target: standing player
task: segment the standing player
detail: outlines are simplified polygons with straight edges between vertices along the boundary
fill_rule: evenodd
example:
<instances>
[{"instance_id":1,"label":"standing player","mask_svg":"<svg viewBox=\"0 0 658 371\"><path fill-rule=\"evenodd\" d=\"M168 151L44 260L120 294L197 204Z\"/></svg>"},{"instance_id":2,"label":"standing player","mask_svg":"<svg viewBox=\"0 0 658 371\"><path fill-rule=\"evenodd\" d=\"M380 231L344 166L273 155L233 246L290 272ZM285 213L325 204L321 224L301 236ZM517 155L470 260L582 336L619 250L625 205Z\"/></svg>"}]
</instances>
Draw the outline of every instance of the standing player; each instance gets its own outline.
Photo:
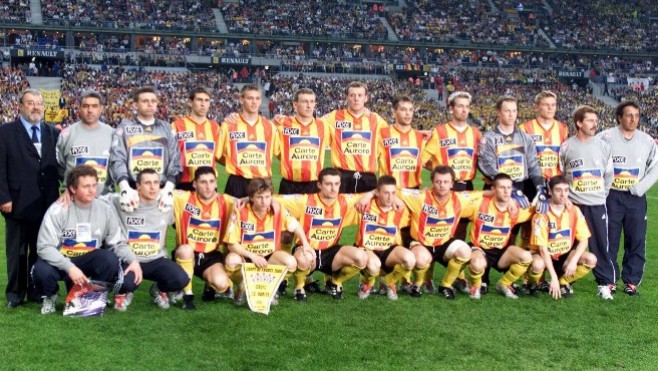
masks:
<instances>
[{"instance_id":1,"label":"standing player","mask_svg":"<svg viewBox=\"0 0 658 371\"><path fill-rule=\"evenodd\" d=\"M240 305L244 300L243 278L240 270L243 263L248 262L254 263L259 268L264 268L269 264L276 264L285 265L290 272L294 272L297 268L297 261L292 255L281 249L280 235L283 231L294 232L304 250L310 251L310 247L302 229L296 219L291 216L289 212L272 206L272 199L273 187L269 179L256 178L251 180L247 190L249 202L237 211L237 214L228 227L224 241L228 244L229 253L226 257L225 265L234 284L239 287L235 296L236 304Z\"/></svg>"},{"instance_id":2,"label":"standing player","mask_svg":"<svg viewBox=\"0 0 658 371\"><path fill-rule=\"evenodd\" d=\"M207 118L211 100L211 94L209 90L203 87L196 87L190 92L188 104L190 108L189 114L174 121L172 125L174 130L181 156L182 174L180 181L177 185L178 189L193 191L194 171L198 168L204 166L214 167L215 163L221 158L220 137L220 128L216 122Z\"/></svg>"},{"instance_id":3,"label":"standing player","mask_svg":"<svg viewBox=\"0 0 658 371\"><path fill-rule=\"evenodd\" d=\"M644 273L647 218L647 203L645 194L658 178L658 154L655 141L647 134L637 129L640 119L640 109L638 104L631 101L620 103L616 110L616 116L619 126L604 131L597 136L609 144L612 152L614 179L606 203L609 220L609 254L614 266L614 271L619 272L617 259L622 229L624 234L623 270L621 272L621 277L624 283L624 292L632 296L638 294L637 287L641 281Z\"/></svg>"},{"instance_id":4,"label":"standing player","mask_svg":"<svg viewBox=\"0 0 658 371\"><path fill-rule=\"evenodd\" d=\"M247 196L246 190L251 178L272 178L272 159L279 147L277 130L274 124L258 113L262 99L262 90L256 84L245 84L241 90L239 99L242 109L236 121L230 120L222 122L220 137L221 141L220 147L225 158L226 172L229 176L224 193L240 198Z\"/></svg>"},{"instance_id":5,"label":"standing player","mask_svg":"<svg viewBox=\"0 0 658 371\"><path fill-rule=\"evenodd\" d=\"M139 205L139 197L134 188L137 173L147 168L153 168L160 176L161 189L158 198L160 208L164 210L171 208L173 201L172 192L182 170L180 163L180 154L177 143L170 125L155 117L158 105L158 97L155 90L149 87L142 87L133 91L133 106L137 112L133 119L124 119L119 125L115 131L110 152L110 173L113 180L119 184L121 191L121 205L125 211L130 212Z\"/></svg>"},{"instance_id":6,"label":"standing player","mask_svg":"<svg viewBox=\"0 0 658 371\"><path fill-rule=\"evenodd\" d=\"M379 145L380 153L379 171L380 175L389 175L395 178L399 188L418 189L422 183L421 174L423 165L421 158L424 148L423 134L413 129L411 125L414 117L414 107L413 102L408 96L393 98L393 114L395 123L382 129L380 133Z\"/></svg>"},{"instance_id":7,"label":"standing player","mask_svg":"<svg viewBox=\"0 0 658 371\"><path fill-rule=\"evenodd\" d=\"M120 208L120 196L115 193L100 197L114 206L121 222L121 227L128 244L139 262L143 273L143 278L154 281L150 291L156 305L163 309L169 309L169 302L166 292L175 292L183 289L191 279L181 267L167 258L166 245L166 233L168 228L173 222L173 214L171 210L164 212L158 209L157 198L160 188L159 176L154 169L144 169L137 175L136 180L137 191L140 198L139 206L132 213L127 213ZM134 279L134 272L124 276L123 283L115 297L115 308L121 311L125 311L132 301L133 293L138 287Z\"/></svg>"},{"instance_id":8,"label":"standing player","mask_svg":"<svg viewBox=\"0 0 658 371\"><path fill-rule=\"evenodd\" d=\"M66 179L66 174L77 165L90 165L98 171L98 195L105 193L107 184L111 183L108 177L108 170L110 151L114 129L99 121L104 109L104 102L102 97L97 91L84 91L80 97L80 105L78 113L79 121L63 130L59 137L57 144L57 159L60 176Z\"/></svg>"},{"instance_id":9,"label":"standing player","mask_svg":"<svg viewBox=\"0 0 658 371\"><path fill-rule=\"evenodd\" d=\"M471 293L471 298L480 300L482 277L487 267L491 267L501 272L505 272L496 286L497 291L506 297L512 299L518 299L512 284L525 273L532 262L532 256L530 252L514 245L514 241L510 240L511 232L516 224L530 219L530 213L527 209L519 210L511 210L509 206L513 186L513 182L509 174L501 173L493 178L492 190L495 194L491 197L484 197L475 207L477 211L471 216L472 226L470 236L471 243L474 247L471 257L469 268L469 274L472 280Z\"/></svg>"},{"instance_id":10,"label":"standing player","mask_svg":"<svg viewBox=\"0 0 658 371\"><path fill-rule=\"evenodd\" d=\"M383 175L378 180L374 198L358 216L359 223L356 238L356 246L364 249L368 256L367 268L363 271L365 282L361 286L358 293L359 298L366 299L369 295L377 277L382 269L386 274L382 278L388 299L393 300L398 300L396 284L402 278L409 277L415 265L415 258L413 253L403 245L402 237L400 232L401 228L409 224L409 214L406 208L395 210L393 205L396 195L396 179L389 175Z\"/></svg>"},{"instance_id":11,"label":"standing player","mask_svg":"<svg viewBox=\"0 0 658 371\"><path fill-rule=\"evenodd\" d=\"M316 269L331 277L326 286L334 299L343 299L342 284L365 268L368 258L366 252L356 247L340 245L339 242L343 227L347 225L356 224L356 211L353 207L357 200L356 196L339 194L341 175L340 171L334 168L325 168L320 172L317 184L319 191L314 194L284 196L277 198L278 202L288 209L295 218L301 221L302 227L308 241L313 250L298 248L293 250L298 263L298 270L294 272L295 280L295 299L300 300L306 300L304 285L306 276Z\"/></svg>"},{"instance_id":12,"label":"standing player","mask_svg":"<svg viewBox=\"0 0 658 371\"><path fill-rule=\"evenodd\" d=\"M554 298L558 299L563 296L567 299L574 294L570 284L586 275L596 264L596 257L587 251L587 241L591 235L587 226L587 222L579 208L575 206L567 208L569 192L569 182L563 177L558 175L550 179L548 184L551 195L548 212L543 214L534 214L532 222L531 246L537 250L541 259L540 268L533 262L534 274L534 278L531 274L531 285L536 285L545 268L550 274L549 294ZM576 239L578 244L574 246Z\"/></svg>"},{"instance_id":13,"label":"standing player","mask_svg":"<svg viewBox=\"0 0 658 371\"><path fill-rule=\"evenodd\" d=\"M334 110L323 118L331 128L332 132L331 149L331 157L332 165L340 171L341 177L340 193L360 193L373 190L376 186L377 161L380 131L388 125L377 113L367 112L365 105L369 100L367 86L364 82L350 82L347 88L347 109Z\"/></svg>"},{"instance_id":14,"label":"standing player","mask_svg":"<svg viewBox=\"0 0 658 371\"><path fill-rule=\"evenodd\" d=\"M296 91L293 96L293 106L296 114L291 117L282 116L278 122L278 132L280 149L279 154L281 162L281 173L282 177L279 189L279 194L303 194L316 193L318 176L323 167L324 159L324 152L329 143L331 132L322 120L313 117L316 104L316 96L314 92L306 87Z\"/></svg>"},{"instance_id":15,"label":"standing player","mask_svg":"<svg viewBox=\"0 0 658 371\"><path fill-rule=\"evenodd\" d=\"M201 278L207 283L201 300L207 301L214 301L216 292L223 293L230 289L230 281L224 266L224 254L221 250L221 246L234 202L233 198L227 195L217 195L216 173L214 168L204 166L196 169L192 185L195 190L191 192L179 190L174 192L174 204L173 208L176 227L176 248L174 252L176 263L180 265L190 278L190 282L183 289L183 309L195 309L194 299L191 280L194 275Z\"/></svg>"},{"instance_id":16,"label":"standing player","mask_svg":"<svg viewBox=\"0 0 658 371\"><path fill-rule=\"evenodd\" d=\"M606 300L613 300L613 290L616 280L616 271L609 254L608 233L608 219L606 207L606 197L613 182L613 166L610 146L599 138L595 137L598 125L598 118L595 109L589 106L584 105L578 107L574 113L574 122L577 129L577 134L569 138L562 146L560 150L560 168L563 173L570 183L570 198L575 205L579 206L584 215L591 233L588 243L589 249L597 257L597 263L594 269L594 274L598 287L598 296Z\"/></svg>"}]
</instances>

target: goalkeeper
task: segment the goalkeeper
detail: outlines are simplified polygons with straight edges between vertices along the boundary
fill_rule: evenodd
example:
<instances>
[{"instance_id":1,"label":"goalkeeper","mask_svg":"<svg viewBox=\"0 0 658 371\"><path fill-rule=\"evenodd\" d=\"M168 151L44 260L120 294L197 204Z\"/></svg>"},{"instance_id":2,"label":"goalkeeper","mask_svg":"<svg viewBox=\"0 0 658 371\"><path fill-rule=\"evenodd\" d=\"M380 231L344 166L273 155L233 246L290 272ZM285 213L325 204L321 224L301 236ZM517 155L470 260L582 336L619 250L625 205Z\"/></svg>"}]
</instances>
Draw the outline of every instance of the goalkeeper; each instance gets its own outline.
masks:
<instances>
[{"instance_id":1,"label":"goalkeeper","mask_svg":"<svg viewBox=\"0 0 658 371\"><path fill-rule=\"evenodd\" d=\"M158 205L161 211L168 211L173 203L172 191L182 171L179 148L171 127L168 123L155 118L158 107L158 97L156 91L148 86L136 89L133 93L133 107L136 113L133 119L124 119L117 128L113 137L110 155L110 173L113 179L119 184L121 192L120 200L122 209L127 212L131 212L139 206L139 197L135 189L136 176L141 171L148 168L155 170L159 175L161 190L158 199Z\"/></svg>"}]
</instances>

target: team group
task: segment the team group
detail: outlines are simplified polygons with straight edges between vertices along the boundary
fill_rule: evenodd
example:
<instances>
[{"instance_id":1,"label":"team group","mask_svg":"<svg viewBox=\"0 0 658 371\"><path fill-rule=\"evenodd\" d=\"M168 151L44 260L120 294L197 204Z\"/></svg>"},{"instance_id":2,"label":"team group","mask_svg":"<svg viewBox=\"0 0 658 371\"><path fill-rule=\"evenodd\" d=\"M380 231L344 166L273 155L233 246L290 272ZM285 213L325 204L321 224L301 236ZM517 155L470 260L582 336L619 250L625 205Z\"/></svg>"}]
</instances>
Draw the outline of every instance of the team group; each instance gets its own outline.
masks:
<instances>
[{"instance_id":1,"label":"team group","mask_svg":"<svg viewBox=\"0 0 658 371\"><path fill-rule=\"evenodd\" d=\"M556 298L573 296L572 283L593 270L600 298L612 300L619 274L617 256L623 229L624 247L621 277L625 294L636 295L645 268L646 192L658 178L656 144L650 136L637 129L641 111L635 102L622 102L615 111L619 126L597 133L597 112L589 106L579 106L573 113L574 136L569 137L568 125L555 120L557 96L548 90L535 96L536 118L517 126L517 99L504 95L497 100L498 123L483 134L467 122L472 95L456 91L448 99L451 120L436 126L428 137L412 128L415 104L405 96L392 101L393 125L365 107L370 93L363 82L351 82L346 90L347 108L333 111L321 118L315 118L316 94L304 87L293 94L294 116L276 116L272 122L259 114L262 92L258 85L246 84L240 93L241 112L230 115L219 125L207 117L213 94L201 87L189 93L189 113L171 124L157 119L158 93L149 87L133 91L134 118L123 120L115 130L99 121L103 112L103 96L90 90L79 97L79 121L55 136L53 164L66 189L39 220L37 239L27 242L18 264L8 258L8 307L19 306L25 293L39 296L44 314L56 311L59 281L82 284L91 279L115 283L114 307L125 311L142 279L153 281L150 293L159 308L181 301L184 309L195 309L191 278L196 275L205 281L204 302L226 295L241 305L245 297L241 265L248 261L261 268L271 264L285 265L294 279L294 299L304 302L307 292L325 292L337 299L343 298L343 282L360 274L358 297L364 299L377 290L396 301L399 289L419 298L425 290L453 300L460 291L475 299L488 292L490 267L503 273L494 288L507 298L516 299L520 293L535 296L542 290ZM38 91L29 89L20 96L20 120L2 127L7 132L12 124L25 132L43 164L51 154L43 133L43 100ZM0 207L7 223L7 251L25 225L12 213L16 195L5 169L12 160L11 142L0 143ZM217 192L216 163L224 164L228 178L224 195ZM271 181L273 157L279 157L282 180L276 196ZM339 244L344 226L358 226L354 245ZM176 225L176 247L169 258L165 245L168 226ZM437 289L432 281L434 262L446 267ZM478 169L485 178L485 190L475 191L472 183ZM431 186L421 191L421 169L431 169ZM325 290L321 290L310 274L317 270L325 273ZM332 167L323 169L325 148L330 148ZM285 280L278 293L285 293ZM117 184L121 193L111 193Z\"/></svg>"}]
</instances>

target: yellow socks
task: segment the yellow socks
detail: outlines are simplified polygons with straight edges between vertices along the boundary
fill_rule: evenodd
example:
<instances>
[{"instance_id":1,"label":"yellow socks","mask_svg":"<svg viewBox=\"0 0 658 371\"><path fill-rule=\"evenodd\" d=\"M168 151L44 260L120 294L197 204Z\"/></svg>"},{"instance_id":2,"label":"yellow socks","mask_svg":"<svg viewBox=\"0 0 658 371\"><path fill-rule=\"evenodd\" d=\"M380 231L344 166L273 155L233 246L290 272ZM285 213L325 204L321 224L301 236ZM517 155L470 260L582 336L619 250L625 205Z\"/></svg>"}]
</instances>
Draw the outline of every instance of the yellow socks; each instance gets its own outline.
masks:
<instances>
[{"instance_id":1,"label":"yellow socks","mask_svg":"<svg viewBox=\"0 0 658 371\"><path fill-rule=\"evenodd\" d=\"M468 261L462 258L456 257L450 259L447 266L446 272L441 283L441 286L448 287L452 287L452 285L461 272L464 266Z\"/></svg>"},{"instance_id":2,"label":"yellow socks","mask_svg":"<svg viewBox=\"0 0 658 371\"><path fill-rule=\"evenodd\" d=\"M192 259L182 259L176 258L176 262L187 274L190 278L190 280L183 290L186 295L190 295L193 293L192 286L192 280L194 272L194 260Z\"/></svg>"},{"instance_id":3,"label":"yellow socks","mask_svg":"<svg viewBox=\"0 0 658 371\"><path fill-rule=\"evenodd\" d=\"M528 269L532 261L523 262L511 264L507 271L500 280L500 284L504 286L510 286L514 282L520 278Z\"/></svg>"},{"instance_id":4,"label":"yellow socks","mask_svg":"<svg viewBox=\"0 0 658 371\"><path fill-rule=\"evenodd\" d=\"M358 267L353 265L349 265L339 269L341 270L332 277L332 283L337 285L342 286L342 283L353 277L358 274L362 270Z\"/></svg>"}]
</instances>

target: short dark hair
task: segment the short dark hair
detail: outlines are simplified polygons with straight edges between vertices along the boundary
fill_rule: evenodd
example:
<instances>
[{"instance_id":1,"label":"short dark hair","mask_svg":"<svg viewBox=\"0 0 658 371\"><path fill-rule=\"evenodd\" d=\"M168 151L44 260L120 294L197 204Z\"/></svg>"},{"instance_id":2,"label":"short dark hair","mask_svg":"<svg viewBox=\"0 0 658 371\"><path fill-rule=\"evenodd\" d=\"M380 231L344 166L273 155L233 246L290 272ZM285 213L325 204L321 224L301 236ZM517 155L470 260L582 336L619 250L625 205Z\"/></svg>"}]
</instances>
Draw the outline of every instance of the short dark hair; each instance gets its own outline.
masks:
<instances>
[{"instance_id":1,"label":"short dark hair","mask_svg":"<svg viewBox=\"0 0 658 371\"><path fill-rule=\"evenodd\" d=\"M81 95L79 100L81 105L84 99L89 98L94 98L98 99L101 106L104 105L104 100L101 94L98 92L94 90L85 90Z\"/></svg>"},{"instance_id":2,"label":"short dark hair","mask_svg":"<svg viewBox=\"0 0 658 371\"><path fill-rule=\"evenodd\" d=\"M394 110L397 109L400 104L401 103L405 102L406 103L411 103L413 106L413 102L412 99L407 96L398 96L393 99L392 104Z\"/></svg>"},{"instance_id":3,"label":"short dark hair","mask_svg":"<svg viewBox=\"0 0 658 371\"><path fill-rule=\"evenodd\" d=\"M93 177L98 181L98 177L96 169L88 165L78 165L73 168L67 175L66 180L67 187L69 191L73 188L73 189L77 187L79 183L79 179L86 176Z\"/></svg>"},{"instance_id":4,"label":"short dark hair","mask_svg":"<svg viewBox=\"0 0 658 371\"><path fill-rule=\"evenodd\" d=\"M259 85L251 83L248 83L243 86L240 91L240 97L244 97L247 90L248 91L257 91L262 94L262 91Z\"/></svg>"},{"instance_id":5,"label":"short dark hair","mask_svg":"<svg viewBox=\"0 0 658 371\"><path fill-rule=\"evenodd\" d=\"M382 175L377 181L376 189L378 190L382 187L384 186L391 185L396 186L397 184L396 180L393 176L387 175Z\"/></svg>"},{"instance_id":6,"label":"short dark hair","mask_svg":"<svg viewBox=\"0 0 658 371\"><path fill-rule=\"evenodd\" d=\"M502 96L501 96L497 99L495 107L497 111L500 111L504 102L512 102L516 104L518 104L518 99L512 96L508 95L504 95Z\"/></svg>"},{"instance_id":7,"label":"short dark hair","mask_svg":"<svg viewBox=\"0 0 658 371\"><path fill-rule=\"evenodd\" d=\"M249 183L247 187L247 194L250 199L256 195L268 191L273 194L274 188L270 179L268 178L253 178Z\"/></svg>"},{"instance_id":8,"label":"short dark hair","mask_svg":"<svg viewBox=\"0 0 658 371\"><path fill-rule=\"evenodd\" d=\"M197 87L196 87L190 91L188 98L191 102L195 99L197 94L204 94L208 95L208 97L212 98L212 96L209 89L205 87L201 86Z\"/></svg>"},{"instance_id":9,"label":"short dark hair","mask_svg":"<svg viewBox=\"0 0 658 371\"><path fill-rule=\"evenodd\" d=\"M215 169L209 166L203 166L196 168L196 169L194 173L194 181L198 181L202 175L208 174L212 174L216 179L217 175Z\"/></svg>"},{"instance_id":10,"label":"short dark hair","mask_svg":"<svg viewBox=\"0 0 658 371\"><path fill-rule=\"evenodd\" d=\"M433 183L435 175L439 174L443 175L448 174L452 175L451 176L452 181L454 181L456 176L454 171L450 166L441 165L437 166L431 171L430 179Z\"/></svg>"},{"instance_id":11,"label":"short dark hair","mask_svg":"<svg viewBox=\"0 0 658 371\"><path fill-rule=\"evenodd\" d=\"M366 96L368 93L368 88L366 83L361 81L353 81L349 83L346 89L346 94L349 94L349 90L353 88L363 88L365 91Z\"/></svg>"},{"instance_id":12,"label":"short dark hair","mask_svg":"<svg viewBox=\"0 0 658 371\"><path fill-rule=\"evenodd\" d=\"M575 126L577 130L578 128L577 122L582 122L584 119L586 114L589 113L593 113L598 115L596 110L592 107L587 105L579 105L575 110L573 114L574 126Z\"/></svg>"},{"instance_id":13,"label":"short dark hair","mask_svg":"<svg viewBox=\"0 0 658 371\"><path fill-rule=\"evenodd\" d=\"M154 169L150 168L145 168L138 173L136 177L136 183L141 184L142 178L144 174L154 174L159 176L159 174Z\"/></svg>"},{"instance_id":14,"label":"short dark hair","mask_svg":"<svg viewBox=\"0 0 658 371\"><path fill-rule=\"evenodd\" d=\"M297 90L296 90L293 95L293 101L296 102L298 101L300 95L304 95L304 94L308 95L312 95L314 96L316 95L314 91L309 88L301 88Z\"/></svg>"},{"instance_id":15,"label":"short dark hair","mask_svg":"<svg viewBox=\"0 0 658 371\"><path fill-rule=\"evenodd\" d=\"M551 177L548 182L548 186L551 191L553 190L556 185L563 184L569 185L570 184L566 177L565 177L561 175L557 175L552 177Z\"/></svg>"},{"instance_id":16,"label":"short dark hair","mask_svg":"<svg viewBox=\"0 0 658 371\"><path fill-rule=\"evenodd\" d=\"M620 122L620 118L623 116L625 108L630 106L638 110L640 110L640 108L639 104L634 101L624 101L619 104L616 108L616 119L619 124Z\"/></svg>"},{"instance_id":17,"label":"short dark hair","mask_svg":"<svg viewBox=\"0 0 658 371\"><path fill-rule=\"evenodd\" d=\"M137 88L133 91L132 96L133 102L138 102L140 95L146 93L151 93L156 95L157 97L158 93L154 88L150 87L140 87L138 88Z\"/></svg>"},{"instance_id":18,"label":"short dark hair","mask_svg":"<svg viewBox=\"0 0 658 371\"><path fill-rule=\"evenodd\" d=\"M503 173L499 173L493 177L493 183L494 187L499 181L504 180L508 180L513 183L513 180L510 175Z\"/></svg>"},{"instance_id":19,"label":"short dark hair","mask_svg":"<svg viewBox=\"0 0 658 371\"><path fill-rule=\"evenodd\" d=\"M335 168L329 167L321 170L318 176L318 183L322 183L325 176L340 176L341 174L339 170Z\"/></svg>"}]
</instances>

